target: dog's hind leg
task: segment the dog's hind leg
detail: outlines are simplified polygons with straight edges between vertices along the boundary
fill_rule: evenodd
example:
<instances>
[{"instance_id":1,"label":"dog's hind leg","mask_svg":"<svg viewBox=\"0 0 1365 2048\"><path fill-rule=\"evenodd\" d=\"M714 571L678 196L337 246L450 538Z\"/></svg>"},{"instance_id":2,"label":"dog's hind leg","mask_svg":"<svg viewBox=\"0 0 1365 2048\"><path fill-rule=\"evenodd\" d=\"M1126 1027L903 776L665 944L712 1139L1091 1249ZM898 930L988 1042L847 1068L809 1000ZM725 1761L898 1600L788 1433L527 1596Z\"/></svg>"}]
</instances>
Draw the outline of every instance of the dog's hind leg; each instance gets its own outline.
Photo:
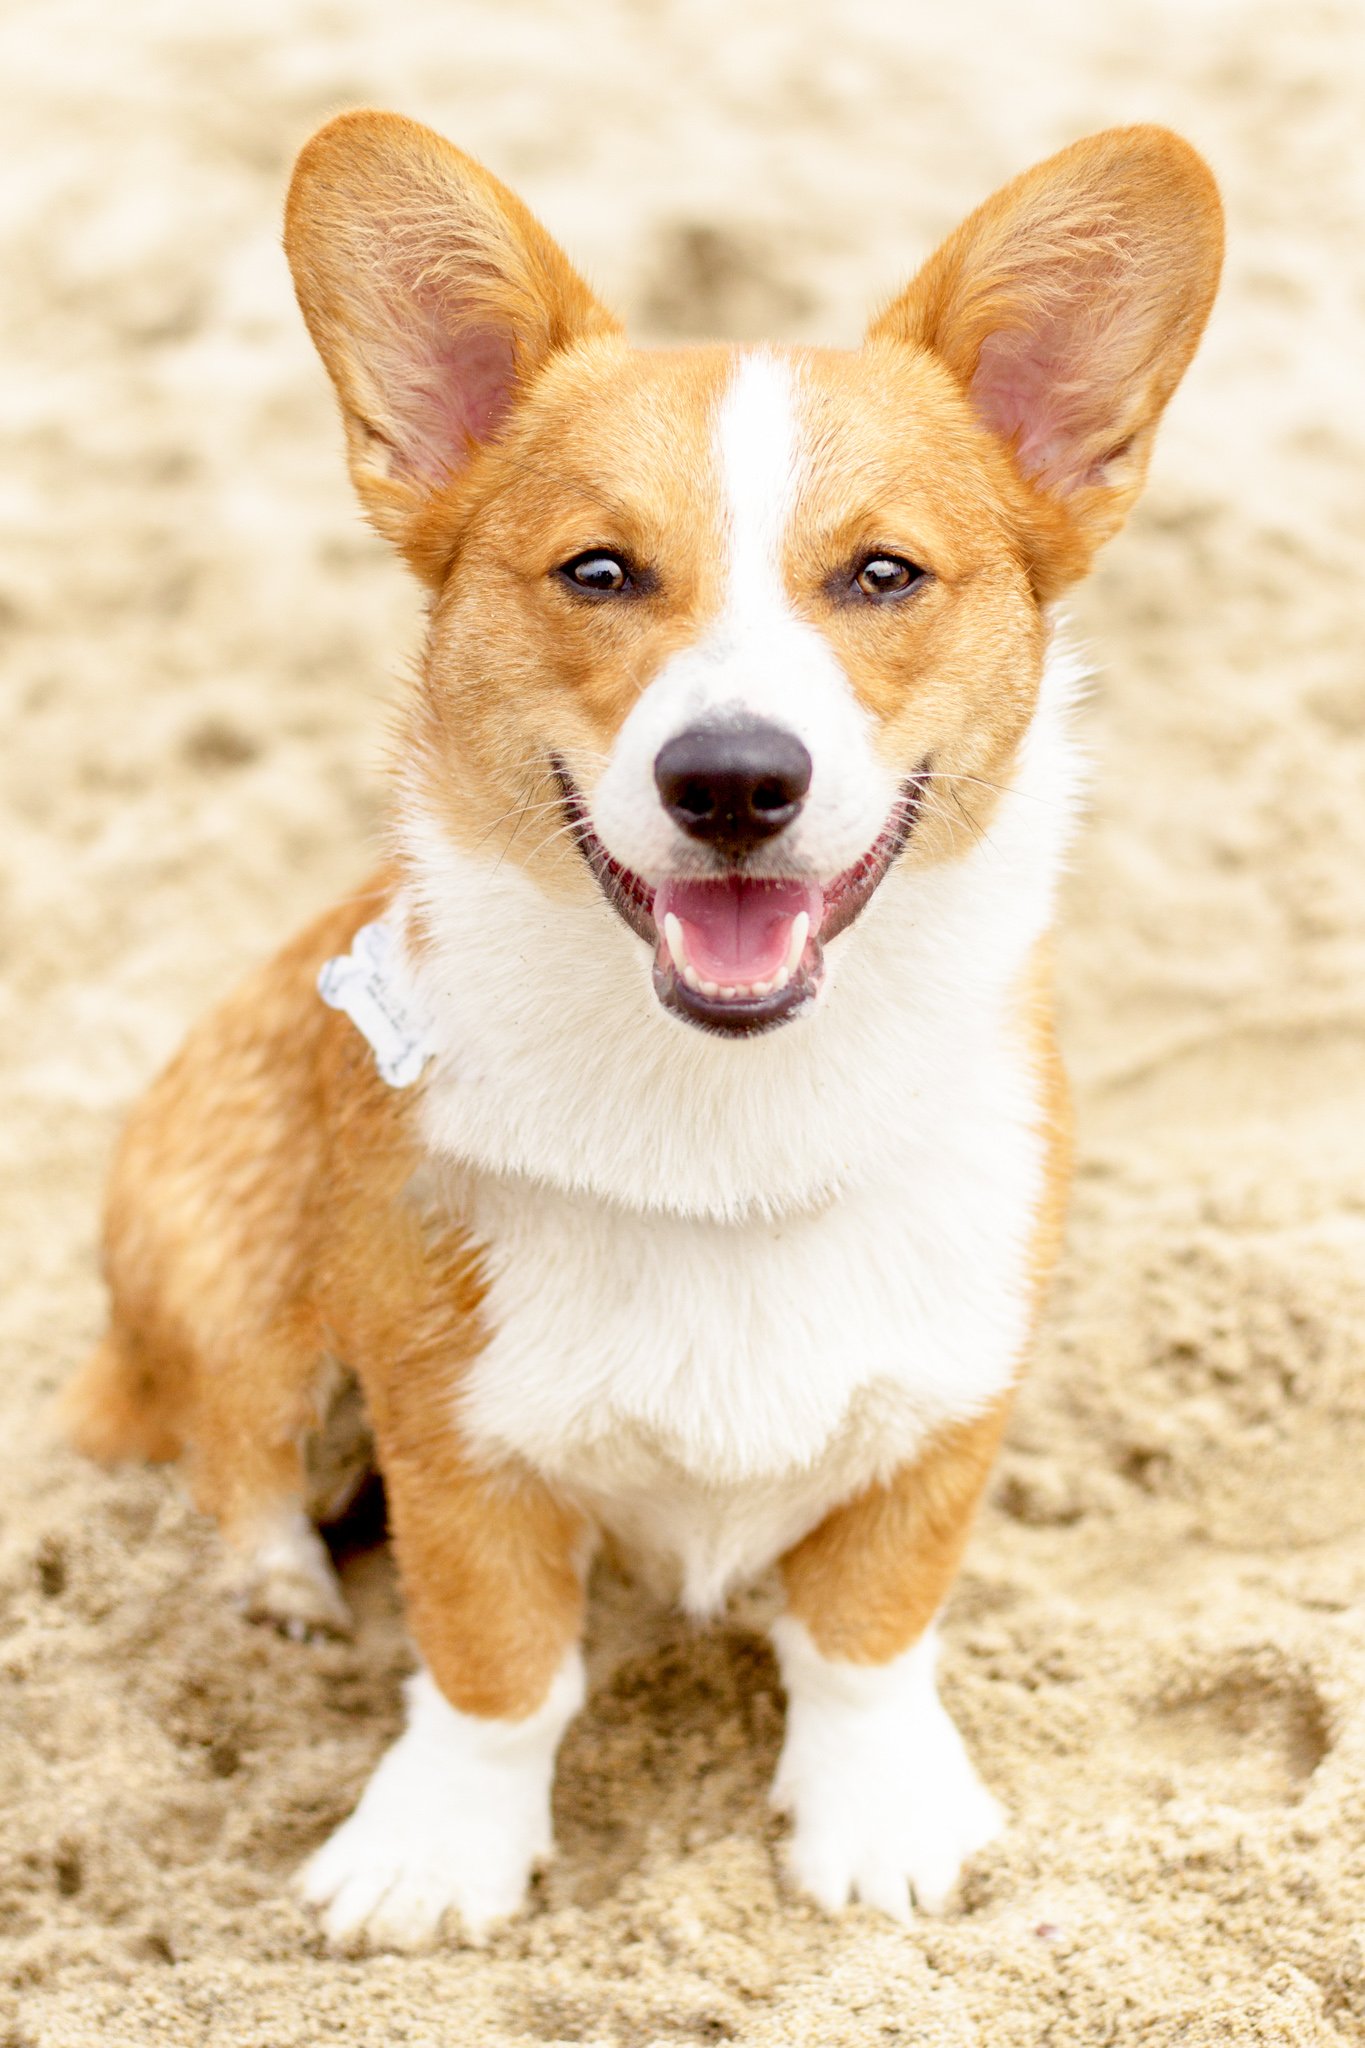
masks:
<instances>
[{"instance_id":1,"label":"dog's hind leg","mask_svg":"<svg viewBox=\"0 0 1365 2048\"><path fill-rule=\"evenodd\" d=\"M165 1463L184 1456L195 1503L217 1520L228 1554L228 1576L233 1593L250 1619L272 1624L292 1637L349 1632L350 1617L325 1546L309 1518L305 1446L318 1414L313 1393L323 1373L319 1343L303 1318L291 1318L241 1348L238 1357L199 1359L166 1340L153 1351L115 1324L61 1398L61 1418L76 1449L106 1465L134 1459Z\"/></svg>"},{"instance_id":2,"label":"dog's hind leg","mask_svg":"<svg viewBox=\"0 0 1365 2048\"><path fill-rule=\"evenodd\" d=\"M306 1443L321 1418L318 1396L325 1373L323 1353L310 1317L287 1318L244 1345L236 1359L197 1369L195 1414L188 1442L188 1473L197 1505L216 1519L228 1550L231 1587L248 1618L273 1625L296 1640L315 1634L349 1634L350 1616L330 1556L310 1517Z\"/></svg>"}]
</instances>

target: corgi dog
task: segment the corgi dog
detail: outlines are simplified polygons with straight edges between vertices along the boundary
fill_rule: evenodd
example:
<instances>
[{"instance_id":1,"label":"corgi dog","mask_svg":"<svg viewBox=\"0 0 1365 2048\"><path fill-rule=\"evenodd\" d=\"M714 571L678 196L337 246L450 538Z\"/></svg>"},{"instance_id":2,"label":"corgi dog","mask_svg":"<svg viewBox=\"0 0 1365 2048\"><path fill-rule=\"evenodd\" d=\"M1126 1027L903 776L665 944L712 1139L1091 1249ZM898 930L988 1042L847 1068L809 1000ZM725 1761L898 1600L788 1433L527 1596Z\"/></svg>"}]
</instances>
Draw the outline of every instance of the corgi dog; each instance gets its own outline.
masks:
<instances>
[{"instance_id":1,"label":"corgi dog","mask_svg":"<svg viewBox=\"0 0 1365 2048\"><path fill-rule=\"evenodd\" d=\"M426 646L396 746L386 866L209 1014L131 1116L112 1179L105 1233L111 1328L69 1396L75 1437L94 1456L185 1457L197 1501L219 1524L251 1612L293 1633L347 1626L309 1488L309 1445L344 1374L364 1395L417 1662L401 1734L300 1880L334 1940L414 1948L514 1913L550 1840L556 1747L585 1696L579 1643L593 1549L604 1539L700 1616L773 1567L784 1604L772 1631L788 1709L773 1799L789 1816L789 1874L822 1906L937 1911L1001 1819L935 1689L935 1628L993 1460L1058 1246L1068 1174L1068 1104L1053 1038L1048 941L1079 780L1068 716L1079 670L1053 632L1053 607L1135 502L1160 418L1204 328L1221 264L1221 207L1207 166L1173 133L1139 125L1084 139L1008 184L960 225L852 350L714 345L635 350L536 220L486 169L413 121L365 110L332 120L302 150L288 197L286 243L303 315L337 391L358 496L427 590Z\"/></svg>"}]
</instances>

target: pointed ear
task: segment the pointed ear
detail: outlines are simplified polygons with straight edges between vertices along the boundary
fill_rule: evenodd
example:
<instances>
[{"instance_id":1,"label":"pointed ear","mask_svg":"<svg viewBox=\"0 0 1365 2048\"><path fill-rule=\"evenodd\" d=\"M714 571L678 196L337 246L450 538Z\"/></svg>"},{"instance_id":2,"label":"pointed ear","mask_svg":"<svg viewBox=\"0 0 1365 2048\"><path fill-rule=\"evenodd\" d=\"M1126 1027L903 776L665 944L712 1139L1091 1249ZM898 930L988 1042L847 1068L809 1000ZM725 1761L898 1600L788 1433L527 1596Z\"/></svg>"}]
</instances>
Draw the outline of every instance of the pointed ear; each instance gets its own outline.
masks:
<instances>
[{"instance_id":1,"label":"pointed ear","mask_svg":"<svg viewBox=\"0 0 1365 2048\"><path fill-rule=\"evenodd\" d=\"M420 515L481 444L495 435L521 393L552 354L581 337L617 326L523 204L482 167L421 124L382 112L360 111L339 116L314 135L299 156L287 198L285 243L303 316L337 390L344 420L350 473L373 524L428 574L420 543Z\"/></svg>"},{"instance_id":2,"label":"pointed ear","mask_svg":"<svg viewBox=\"0 0 1365 2048\"><path fill-rule=\"evenodd\" d=\"M1211 173L1193 148L1164 128L1143 126L1108 131L1075 144L1011 182L974 212L931 258L906 290L873 324L869 337L917 344L935 354L964 388L983 423L1009 447L1034 504L1040 588L1049 595L1084 570L1097 545L1120 526L1142 486L1158 419L1193 355L1216 290L1222 255L1222 210Z\"/></svg>"}]
</instances>

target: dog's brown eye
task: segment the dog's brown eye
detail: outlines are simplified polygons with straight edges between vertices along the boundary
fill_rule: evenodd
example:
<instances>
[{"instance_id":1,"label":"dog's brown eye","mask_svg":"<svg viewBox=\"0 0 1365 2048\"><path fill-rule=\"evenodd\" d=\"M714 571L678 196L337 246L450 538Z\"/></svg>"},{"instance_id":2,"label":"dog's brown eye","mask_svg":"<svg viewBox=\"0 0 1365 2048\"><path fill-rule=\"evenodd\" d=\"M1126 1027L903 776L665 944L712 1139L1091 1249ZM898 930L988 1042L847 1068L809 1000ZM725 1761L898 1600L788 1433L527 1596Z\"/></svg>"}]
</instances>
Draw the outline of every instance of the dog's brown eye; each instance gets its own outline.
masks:
<instances>
[{"instance_id":1,"label":"dog's brown eye","mask_svg":"<svg viewBox=\"0 0 1365 2048\"><path fill-rule=\"evenodd\" d=\"M887 554L879 554L865 560L854 578L854 585L862 596L876 600L903 594L923 579L926 573L905 558Z\"/></svg>"},{"instance_id":2,"label":"dog's brown eye","mask_svg":"<svg viewBox=\"0 0 1365 2048\"><path fill-rule=\"evenodd\" d=\"M628 570L619 557L603 551L588 551L562 564L558 573L578 588L599 595L611 594L626 589L630 581Z\"/></svg>"}]
</instances>

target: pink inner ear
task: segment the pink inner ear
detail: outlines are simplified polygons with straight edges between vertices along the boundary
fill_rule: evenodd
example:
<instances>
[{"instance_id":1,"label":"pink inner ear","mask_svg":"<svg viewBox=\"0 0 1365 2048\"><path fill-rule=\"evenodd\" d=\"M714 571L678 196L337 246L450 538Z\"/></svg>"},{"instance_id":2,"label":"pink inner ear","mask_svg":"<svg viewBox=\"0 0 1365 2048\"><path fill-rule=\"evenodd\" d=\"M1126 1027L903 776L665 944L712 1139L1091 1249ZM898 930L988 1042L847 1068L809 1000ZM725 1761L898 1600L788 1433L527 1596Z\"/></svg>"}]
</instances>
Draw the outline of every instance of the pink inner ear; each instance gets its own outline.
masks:
<instances>
[{"instance_id":1,"label":"pink inner ear","mask_svg":"<svg viewBox=\"0 0 1365 2048\"><path fill-rule=\"evenodd\" d=\"M514 354L509 336L492 327L476 327L450 333L432 319L406 327L389 368L397 431L392 447L396 470L425 484L439 484L463 465L472 446L490 438L506 414L514 385Z\"/></svg>"},{"instance_id":2,"label":"pink inner ear","mask_svg":"<svg viewBox=\"0 0 1365 2048\"><path fill-rule=\"evenodd\" d=\"M1064 491L1084 482L1092 458L1086 444L1096 425L1096 405L1109 381L1104 372L1102 336L1092 334L1084 355L1079 347L1075 319L1060 318L1024 329L992 333L982 345L971 389L975 407L989 427L1012 445L1021 468L1043 488Z\"/></svg>"}]
</instances>

